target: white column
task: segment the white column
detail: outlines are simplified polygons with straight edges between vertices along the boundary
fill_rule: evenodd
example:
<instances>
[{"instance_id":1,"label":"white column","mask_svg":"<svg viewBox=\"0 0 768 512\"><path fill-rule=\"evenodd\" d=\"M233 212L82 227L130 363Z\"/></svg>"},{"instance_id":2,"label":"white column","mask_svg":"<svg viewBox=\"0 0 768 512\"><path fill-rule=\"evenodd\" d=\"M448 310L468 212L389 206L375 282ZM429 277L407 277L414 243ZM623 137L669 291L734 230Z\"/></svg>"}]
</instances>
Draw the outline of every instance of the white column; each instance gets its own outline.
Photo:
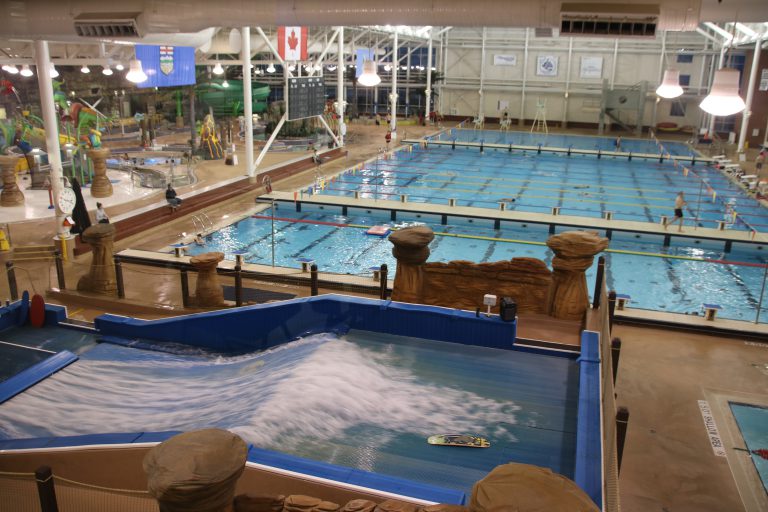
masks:
<instances>
[{"instance_id":1,"label":"white column","mask_svg":"<svg viewBox=\"0 0 768 512\"><path fill-rule=\"evenodd\" d=\"M524 56L523 71L521 93L521 106L520 111L519 126L524 126L525 116L525 92L527 75L528 57L529 53L528 49L529 45L529 30L527 27L525 31Z\"/></svg>"},{"instance_id":2,"label":"white column","mask_svg":"<svg viewBox=\"0 0 768 512\"><path fill-rule=\"evenodd\" d=\"M338 36L338 52L337 75L337 114L339 117L339 131L338 138L340 147L344 145L344 136L346 132L346 127L344 119L344 99L345 95L344 84L345 58L344 60L344 26L339 27Z\"/></svg>"},{"instance_id":3,"label":"white column","mask_svg":"<svg viewBox=\"0 0 768 512\"><path fill-rule=\"evenodd\" d=\"M47 41L39 41L35 43L35 55L38 83L46 140L46 147L50 169L50 180L55 206L56 223L57 233L61 236L70 232L62 226L66 216L61 210L58 203L59 192L64 188L58 126L51 78L50 74L51 64L48 45Z\"/></svg>"},{"instance_id":4,"label":"white column","mask_svg":"<svg viewBox=\"0 0 768 512\"><path fill-rule=\"evenodd\" d=\"M666 53L666 40L667 32L666 30L662 32L661 42L662 44L659 63L658 84L662 84L665 69ZM661 98L654 94L655 98L653 105L651 124L651 128L655 130L658 114L658 108ZM638 124L642 124L639 121Z\"/></svg>"},{"instance_id":5,"label":"white column","mask_svg":"<svg viewBox=\"0 0 768 512\"><path fill-rule=\"evenodd\" d=\"M749 129L749 119L751 116L751 109L754 93L755 85L757 81L757 76L762 40L758 39L755 44L755 46L749 80L747 93L745 101L746 107L742 117L742 121L737 148L737 153L743 153L748 129Z\"/></svg>"},{"instance_id":6,"label":"white column","mask_svg":"<svg viewBox=\"0 0 768 512\"><path fill-rule=\"evenodd\" d=\"M393 140L397 138L396 132L397 122L397 77L399 64L398 51L398 35L395 31L393 39L393 62L392 83L392 87L390 95L390 108L391 114L390 129L392 132L392 138Z\"/></svg>"},{"instance_id":7,"label":"white column","mask_svg":"<svg viewBox=\"0 0 768 512\"><path fill-rule=\"evenodd\" d=\"M570 82L572 61L573 47L573 37L569 37L568 59L567 63L566 78L563 107L562 128L566 128L568 120L568 105Z\"/></svg>"},{"instance_id":8,"label":"white column","mask_svg":"<svg viewBox=\"0 0 768 512\"><path fill-rule=\"evenodd\" d=\"M243 27L241 30L242 39L241 54L243 81L244 107L243 107L245 120L245 159L247 176L255 176L254 156L253 153L254 148L253 143L253 121L252 92L251 73L250 66L251 48L250 27Z\"/></svg>"},{"instance_id":9,"label":"white column","mask_svg":"<svg viewBox=\"0 0 768 512\"><path fill-rule=\"evenodd\" d=\"M411 79L411 58L412 50L409 50L406 56L406 71L405 94L405 117L408 118L410 114L409 110L410 104L409 86Z\"/></svg>"},{"instance_id":10,"label":"white column","mask_svg":"<svg viewBox=\"0 0 768 512\"><path fill-rule=\"evenodd\" d=\"M719 61L717 69L722 69L724 65L725 58L727 47L727 43L724 43L721 49ZM710 119L709 123L708 134L710 137L714 137L715 125L715 116L710 114ZM710 78L710 82L709 86L708 91L711 91L711 89L715 74L713 73Z\"/></svg>"},{"instance_id":11,"label":"white column","mask_svg":"<svg viewBox=\"0 0 768 512\"><path fill-rule=\"evenodd\" d=\"M430 29L428 45L427 70L426 80L425 99L425 111L424 115L425 121L429 121L429 115L431 111L430 105L431 91L431 77L433 40L432 37L432 30Z\"/></svg>"},{"instance_id":12,"label":"white column","mask_svg":"<svg viewBox=\"0 0 768 512\"><path fill-rule=\"evenodd\" d=\"M486 47L487 29L483 26L482 33L481 55L480 72L480 84L478 94L479 98L478 113L478 119L484 119L484 93L483 89L484 85L485 65L486 55Z\"/></svg>"}]
</instances>

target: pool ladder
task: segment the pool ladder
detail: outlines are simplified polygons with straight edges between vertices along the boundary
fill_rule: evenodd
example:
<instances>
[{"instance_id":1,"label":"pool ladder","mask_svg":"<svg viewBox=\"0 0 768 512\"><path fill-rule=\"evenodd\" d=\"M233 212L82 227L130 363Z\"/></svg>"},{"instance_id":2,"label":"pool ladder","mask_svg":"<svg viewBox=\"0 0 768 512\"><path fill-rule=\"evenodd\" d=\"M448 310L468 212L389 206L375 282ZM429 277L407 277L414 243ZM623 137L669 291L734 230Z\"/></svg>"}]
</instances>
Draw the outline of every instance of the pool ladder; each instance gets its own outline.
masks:
<instances>
[{"instance_id":1,"label":"pool ladder","mask_svg":"<svg viewBox=\"0 0 768 512\"><path fill-rule=\"evenodd\" d=\"M195 231L204 235L209 231L213 231L213 223L209 217L204 213L202 213L191 216Z\"/></svg>"}]
</instances>

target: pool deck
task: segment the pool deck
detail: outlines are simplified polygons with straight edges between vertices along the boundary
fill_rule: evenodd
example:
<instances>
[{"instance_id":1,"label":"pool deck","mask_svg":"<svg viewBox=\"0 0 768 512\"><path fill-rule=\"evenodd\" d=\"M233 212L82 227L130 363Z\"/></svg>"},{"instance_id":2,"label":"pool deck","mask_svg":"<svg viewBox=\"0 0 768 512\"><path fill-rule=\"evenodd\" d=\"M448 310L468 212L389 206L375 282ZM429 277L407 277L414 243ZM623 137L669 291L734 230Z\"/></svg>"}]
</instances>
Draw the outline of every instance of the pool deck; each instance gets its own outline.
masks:
<instances>
[{"instance_id":1,"label":"pool deck","mask_svg":"<svg viewBox=\"0 0 768 512\"><path fill-rule=\"evenodd\" d=\"M302 203L354 208L374 209L411 214L425 214L488 219L580 229L601 230L605 232L621 231L631 233L659 235L678 238L762 244L768 243L768 234L687 226L681 233L673 226L665 230L662 224L621 220L535 213L510 210L492 209L431 203L417 203L388 200L362 198L356 199L352 197L321 194L311 195L304 192L298 201ZM275 191L261 198L287 202L294 202L293 192Z\"/></svg>"}]
</instances>

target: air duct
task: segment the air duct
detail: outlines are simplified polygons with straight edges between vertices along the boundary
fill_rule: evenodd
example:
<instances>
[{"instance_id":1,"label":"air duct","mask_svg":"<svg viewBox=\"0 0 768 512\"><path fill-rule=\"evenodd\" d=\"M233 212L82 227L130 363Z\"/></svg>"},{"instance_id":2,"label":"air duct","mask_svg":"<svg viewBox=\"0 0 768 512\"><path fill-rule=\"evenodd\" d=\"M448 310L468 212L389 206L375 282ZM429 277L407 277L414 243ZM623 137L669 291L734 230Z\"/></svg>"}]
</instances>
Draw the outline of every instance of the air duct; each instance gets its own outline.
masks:
<instances>
[{"instance_id":1,"label":"air duct","mask_svg":"<svg viewBox=\"0 0 768 512\"><path fill-rule=\"evenodd\" d=\"M611 37L634 37L655 38L657 26L659 21L659 5L608 4L586 3L562 3L560 30L561 35L568 36Z\"/></svg>"},{"instance_id":2,"label":"air duct","mask_svg":"<svg viewBox=\"0 0 768 512\"><path fill-rule=\"evenodd\" d=\"M74 28L77 35L83 37L110 38L138 38L142 36L139 29L139 25L138 21L139 13L81 13L74 18Z\"/></svg>"}]
</instances>

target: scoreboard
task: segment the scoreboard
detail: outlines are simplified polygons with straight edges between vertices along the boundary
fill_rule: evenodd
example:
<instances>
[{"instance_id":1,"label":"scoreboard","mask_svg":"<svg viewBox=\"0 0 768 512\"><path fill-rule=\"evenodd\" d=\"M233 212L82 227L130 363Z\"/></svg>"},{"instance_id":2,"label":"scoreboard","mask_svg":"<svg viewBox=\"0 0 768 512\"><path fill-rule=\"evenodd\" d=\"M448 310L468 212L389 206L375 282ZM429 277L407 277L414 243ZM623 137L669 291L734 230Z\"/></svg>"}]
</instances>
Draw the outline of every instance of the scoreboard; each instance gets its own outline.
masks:
<instances>
[{"instance_id":1,"label":"scoreboard","mask_svg":"<svg viewBox=\"0 0 768 512\"><path fill-rule=\"evenodd\" d=\"M325 109L325 83L323 77L293 77L287 79L287 106L288 120L297 120L322 115Z\"/></svg>"}]
</instances>

